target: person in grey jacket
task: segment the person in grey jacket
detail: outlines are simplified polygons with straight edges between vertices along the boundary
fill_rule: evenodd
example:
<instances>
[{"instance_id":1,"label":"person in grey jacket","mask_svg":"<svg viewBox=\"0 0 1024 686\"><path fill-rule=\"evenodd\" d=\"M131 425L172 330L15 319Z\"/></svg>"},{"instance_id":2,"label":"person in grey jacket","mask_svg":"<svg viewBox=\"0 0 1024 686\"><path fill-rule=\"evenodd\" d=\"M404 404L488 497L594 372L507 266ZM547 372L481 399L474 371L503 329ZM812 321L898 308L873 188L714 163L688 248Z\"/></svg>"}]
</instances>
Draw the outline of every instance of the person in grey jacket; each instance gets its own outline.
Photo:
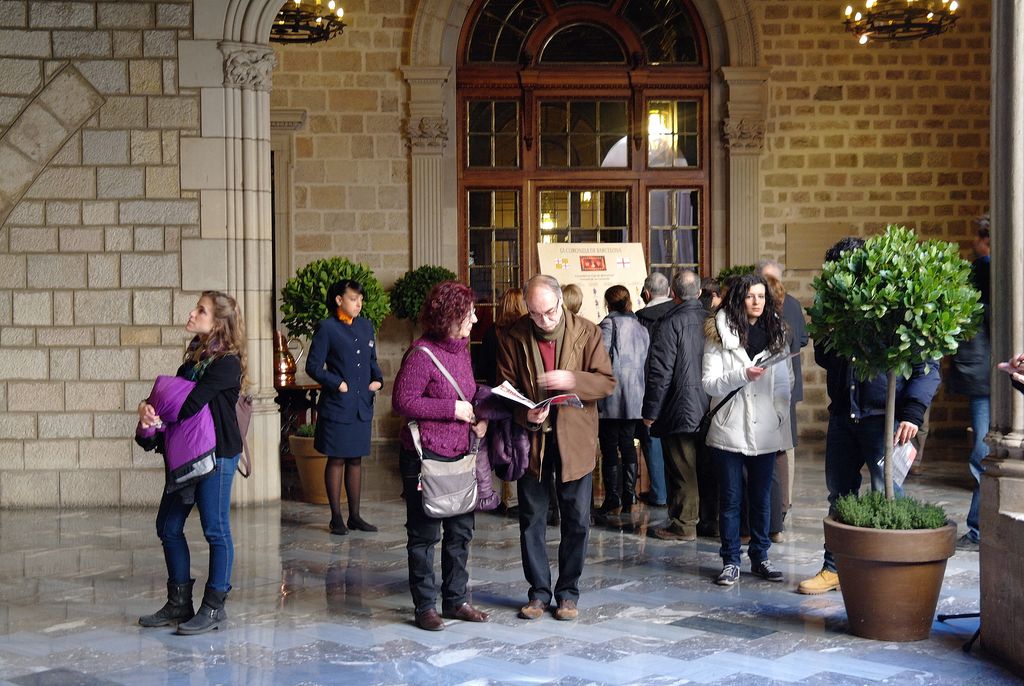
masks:
<instances>
[{"instance_id":1,"label":"person in grey jacket","mask_svg":"<svg viewBox=\"0 0 1024 686\"><path fill-rule=\"evenodd\" d=\"M699 505L699 494L697 480L697 430L708 407L708 398L701 384L701 366L704 347L704 323L707 313L699 300L700 282L696 272L684 270L674 275L672 287L678 303L674 310L662 319L653 336L647 366L647 377L642 412L644 424L650 428L652 436L661 438L665 456L668 497L668 520L663 526L651 529L651 536L665 540L692 541L696 539Z\"/></svg>"},{"instance_id":2,"label":"person in grey jacket","mask_svg":"<svg viewBox=\"0 0 1024 686\"><path fill-rule=\"evenodd\" d=\"M645 368L650 340L648 332L633 313L629 291L625 286L617 285L606 290L604 296L609 315L599 323L604 345L610 355L612 370L617 382L614 393L598 401L599 417L599 441L602 457L602 473L605 495L598 513L602 515L623 513L630 514L634 503L638 464L634 440L640 420L645 384Z\"/></svg>"}]
</instances>

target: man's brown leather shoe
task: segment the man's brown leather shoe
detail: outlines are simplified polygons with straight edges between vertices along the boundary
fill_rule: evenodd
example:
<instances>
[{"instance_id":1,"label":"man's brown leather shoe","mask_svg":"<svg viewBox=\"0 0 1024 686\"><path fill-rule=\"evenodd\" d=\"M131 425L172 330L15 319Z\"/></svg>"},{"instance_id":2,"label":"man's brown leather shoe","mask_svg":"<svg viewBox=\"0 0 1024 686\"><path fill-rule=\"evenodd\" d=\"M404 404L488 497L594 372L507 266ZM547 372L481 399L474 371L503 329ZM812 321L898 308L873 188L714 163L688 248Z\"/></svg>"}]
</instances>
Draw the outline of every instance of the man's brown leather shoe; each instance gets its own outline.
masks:
<instances>
[{"instance_id":1,"label":"man's brown leather shoe","mask_svg":"<svg viewBox=\"0 0 1024 686\"><path fill-rule=\"evenodd\" d=\"M568 621L577 619L579 612L576 605L576 602L571 600L560 600L558 606L554 612L554 619L562 621Z\"/></svg>"},{"instance_id":2,"label":"man's brown leather shoe","mask_svg":"<svg viewBox=\"0 0 1024 686\"><path fill-rule=\"evenodd\" d=\"M431 631L439 631L444 630L445 626L443 621L435 609L432 608L424 612L416 615L415 622L418 627L424 630Z\"/></svg>"},{"instance_id":3,"label":"man's brown leather shoe","mask_svg":"<svg viewBox=\"0 0 1024 686\"><path fill-rule=\"evenodd\" d=\"M451 610L444 613L448 618L471 622L485 622L489 621L489 617L488 613L479 610L473 607L470 603L466 602L458 606L455 610Z\"/></svg>"},{"instance_id":4,"label":"man's brown leather shoe","mask_svg":"<svg viewBox=\"0 0 1024 686\"><path fill-rule=\"evenodd\" d=\"M519 616L524 619L532 620L540 618L544 614L546 607L544 603L537 599L531 599L529 603L520 609Z\"/></svg>"},{"instance_id":5,"label":"man's brown leather shoe","mask_svg":"<svg viewBox=\"0 0 1024 686\"><path fill-rule=\"evenodd\" d=\"M650 530L650 536L662 540L688 542L696 540L696 534L686 534L667 527L655 528Z\"/></svg>"}]
</instances>

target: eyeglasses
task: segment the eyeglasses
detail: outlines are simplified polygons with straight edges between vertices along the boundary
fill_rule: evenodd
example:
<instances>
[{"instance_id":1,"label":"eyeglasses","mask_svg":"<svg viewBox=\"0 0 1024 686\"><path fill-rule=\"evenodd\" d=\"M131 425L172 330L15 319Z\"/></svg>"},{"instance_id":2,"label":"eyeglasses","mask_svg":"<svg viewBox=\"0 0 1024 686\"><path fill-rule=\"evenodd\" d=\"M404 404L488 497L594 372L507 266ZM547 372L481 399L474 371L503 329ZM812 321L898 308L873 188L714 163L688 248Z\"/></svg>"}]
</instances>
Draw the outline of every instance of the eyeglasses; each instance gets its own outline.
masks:
<instances>
[{"instance_id":1,"label":"eyeglasses","mask_svg":"<svg viewBox=\"0 0 1024 686\"><path fill-rule=\"evenodd\" d=\"M540 313L532 311L529 311L529 316L534 320L552 320L556 319L562 306L562 299L559 298L555 306L548 310Z\"/></svg>"}]
</instances>

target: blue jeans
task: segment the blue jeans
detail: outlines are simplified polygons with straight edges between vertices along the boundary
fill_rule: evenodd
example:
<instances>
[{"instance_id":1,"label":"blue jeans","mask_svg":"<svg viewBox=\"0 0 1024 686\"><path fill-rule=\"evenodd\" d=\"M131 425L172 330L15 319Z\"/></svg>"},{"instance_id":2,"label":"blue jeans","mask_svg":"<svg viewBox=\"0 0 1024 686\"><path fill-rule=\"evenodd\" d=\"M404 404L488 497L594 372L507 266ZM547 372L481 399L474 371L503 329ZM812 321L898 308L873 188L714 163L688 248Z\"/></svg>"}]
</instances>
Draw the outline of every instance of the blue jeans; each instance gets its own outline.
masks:
<instances>
[{"instance_id":1,"label":"blue jeans","mask_svg":"<svg viewBox=\"0 0 1024 686\"><path fill-rule=\"evenodd\" d=\"M234 550L230 527L230 498L233 478L241 455L228 458L217 458L217 470L200 481L195 488L195 504L198 508L204 535L210 546L210 555L207 588L220 592L226 592L231 589L230 580L234 555ZM183 503L179 493L164 493L160 504L156 521L157 533L163 546L169 581L176 584L187 584L191 579L189 546L184 535L185 522L193 508L193 503Z\"/></svg>"},{"instance_id":2,"label":"blue jeans","mask_svg":"<svg viewBox=\"0 0 1024 686\"><path fill-rule=\"evenodd\" d=\"M775 452L753 456L722 450L708 446L708 450L717 467L719 495L719 526L721 543L720 554L724 565L739 565L741 556L740 529L740 512L744 486L744 468L746 468L746 495L748 507L750 542L748 546L748 555L754 565L766 559L770 544L769 534L770 514L770 491L775 462Z\"/></svg>"},{"instance_id":3,"label":"blue jeans","mask_svg":"<svg viewBox=\"0 0 1024 686\"><path fill-rule=\"evenodd\" d=\"M967 517L968 538L975 542L980 541L980 481L984 468L982 462L989 452L989 448L984 439L989 430L990 418L990 396L970 396L971 423L974 436L974 443L969 458L970 471L975 480L970 507Z\"/></svg>"},{"instance_id":4,"label":"blue jeans","mask_svg":"<svg viewBox=\"0 0 1024 686\"><path fill-rule=\"evenodd\" d=\"M666 475L661 439L650 436L649 429L640 421L638 429L638 437L640 441L642 451L648 470L650 485L650 497L653 503L667 503Z\"/></svg>"},{"instance_id":5,"label":"blue jeans","mask_svg":"<svg viewBox=\"0 0 1024 686\"><path fill-rule=\"evenodd\" d=\"M859 493L862 481L861 470L866 463L869 469L872 490L885 492L884 467L878 463L885 455L885 416L870 416L857 421L836 413L830 413L825 452L825 472L830 514L834 514L835 502L844 495ZM834 557L826 547L824 555L824 568L830 571L836 571ZM903 489L894 483L894 491L897 496L903 496Z\"/></svg>"}]
</instances>

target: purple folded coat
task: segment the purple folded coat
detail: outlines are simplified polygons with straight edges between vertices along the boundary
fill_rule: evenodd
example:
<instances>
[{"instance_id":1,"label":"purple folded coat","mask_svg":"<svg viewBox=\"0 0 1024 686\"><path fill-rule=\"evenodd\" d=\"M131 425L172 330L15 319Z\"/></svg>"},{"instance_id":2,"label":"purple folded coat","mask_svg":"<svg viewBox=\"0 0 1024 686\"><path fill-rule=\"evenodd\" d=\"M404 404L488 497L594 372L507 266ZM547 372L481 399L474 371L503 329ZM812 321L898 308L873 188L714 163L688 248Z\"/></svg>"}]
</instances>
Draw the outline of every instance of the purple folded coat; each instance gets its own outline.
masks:
<instances>
[{"instance_id":1,"label":"purple folded coat","mask_svg":"<svg viewBox=\"0 0 1024 686\"><path fill-rule=\"evenodd\" d=\"M178 414L187 397L195 386L195 382L176 376L158 376L148 399L163 423L161 427L144 428L139 424L135 434L142 439L152 439L158 430L164 432L164 457L167 474L167 493L186 486L216 469L216 436L211 412L208 406L203 406L194 416L178 421Z\"/></svg>"}]
</instances>

